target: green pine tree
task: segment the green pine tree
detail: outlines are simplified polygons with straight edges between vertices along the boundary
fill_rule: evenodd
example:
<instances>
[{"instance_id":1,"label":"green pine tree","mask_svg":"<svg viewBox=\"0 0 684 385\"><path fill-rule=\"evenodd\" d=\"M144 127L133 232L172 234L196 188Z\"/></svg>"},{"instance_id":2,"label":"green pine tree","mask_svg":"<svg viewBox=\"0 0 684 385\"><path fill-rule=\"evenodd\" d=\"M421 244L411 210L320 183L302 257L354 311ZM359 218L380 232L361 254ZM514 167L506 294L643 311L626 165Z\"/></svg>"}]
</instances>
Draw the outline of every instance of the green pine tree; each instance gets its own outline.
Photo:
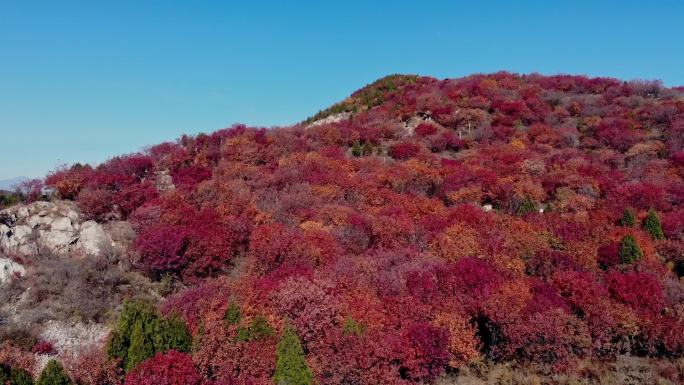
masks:
<instances>
[{"instance_id":1,"label":"green pine tree","mask_svg":"<svg viewBox=\"0 0 684 385\"><path fill-rule=\"evenodd\" d=\"M372 155L373 151L373 145L369 142L365 142L363 146L362 147L362 151L363 156L367 156Z\"/></svg>"},{"instance_id":2,"label":"green pine tree","mask_svg":"<svg viewBox=\"0 0 684 385\"><path fill-rule=\"evenodd\" d=\"M346 335L362 335L365 331L365 327L361 324L360 324L349 315L345 320L343 326L343 333Z\"/></svg>"},{"instance_id":3,"label":"green pine tree","mask_svg":"<svg viewBox=\"0 0 684 385\"><path fill-rule=\"evenodd\" d=\"M160 326L154 335L155 341L155 350L158 352L166 351L171 349L183 352L190 352L192 345L192 338L185 323L178 315L174 314L168 319L161 319L156 323Z\"/></svg>"},{"instance_id":4,"label":"green pine tree","mask_svg":"<svg viewBox=\"0 0 684 385\"><path fill-rule=\"evenodd\" d=\"M43 370L40 375L35 385L72 385L72 383L61 364L54 360L50 360L47 365Z\"/></svg>"},{"instance_id":5,"label":"green pine tree","mask_svg":"<svg viewBox=\"0 0 684 385\"><path fill-rule=\"evenodd\" d=\"M30 373L20 368L13 368L10 372L10 385L34 385L33 379Z\"/></svg>"},{"instance_id":6,"label":"green pine tree","mask_svg":"<svg viewBox=\"0 0 684 385\"><path fill-rule=\"evenodd\" d=\"M645 220L644 225L645 230L649 233L654 240L661 240L665 238L661 223L657 214L654 210L649 210L648 214Z\"/></svg>"},{"instance_id":7,"label":"green pine tree","mask_svg":"<svg viewBox=\"0 0 684 385\"><path fill-rule=\"evenodd\" d=\"M636 241L636 239L631 235L626 235L623 239L620 245L619 251L619 255L621 259L621 263L626 264L630 264L641 258L643 256L643 252Z\"/></svg>"},{"instance_id":8,"label":"green pine tree","mask_svg":"<svg viewBox=\"0 0 684 385\"><path fill-rule=\"evenodd\" d=\"M118 323L117 327L111 335L107 348L109 358L120 358L124 364L127 360L127 356L131 342L131 335L134 327L139 320L142 324L142 330L150 335L157 329L157 324L159 316L152 305L141 300L135 301L124 301L123 308Z\"/></svg>"},{"instance_id":9,"label":"green pine tree","mask_svg":"<svg viewBox=\"0 0 684 385\"><path fill-rule=\"evenodd\" d=\"M238 305L233 301L231 301L227 310L225 314L224 319L227 325L234 325L239 323L242 317L241 315L241 311Z\"/></svg>"},{"instance_id":10,"label":"green pine tree","mask_svg":"<svg viewBox=\"0 0 684 385\"><path fill-rule=\"evenodd\" d=\"M273 381L278 385L308 385L312 384L313 378L313 373L306 363L304 351L302 347L300 339L292 328L287 327L277 347L277 361Z\"/></svg>"},{"instance_id":11,"label":"green pine tree","mask_svg":"<svg viewBox=\"0 0 684 385\"><path fill-rule=\"evenodd\" d=\"M254 318L248 327L242 327L238 328L236 338L237 341L240 342L252 341L268 337L274 335L274 331L273 330L268 323L268 322L263 316L259 315Z\"/></svg>"},{"instance_id":12,"label":"green pine tree","mask_svg":"<svg viewBox=\"0 0 684 385\"><path fill-rule=\"evenodd\" d=\"M628 208L624 210L622 217L619 222L621 227L634 227L636 223L636 219L633 210L632 210Z\"/></svg>"},{"instance_id":13,"label":"green pine tree","mask_svg":"<svg viewBox=\"0 0 684 385\"><path fill-rule=\"evenodd\" d=\"M9 380L9 369L2 365L0 365L0 385L5 385Z\"/></svg>"},{"instance_id":14,"label":"green pine tree","mask_svg":"<svg viewBox=\"0 0 684 385\"><path fill-rule=\"evenodd\" d=\"M516 212L517 215L522 216L535 211L536 207L535 203L530 196L526 196L525 198L518 208Z\"/></svg>"},{"instance_id":15,"label":"green pine tree","mask_svg":"<svg viewBox=\"0 0 684 385\"><path fill-rule=\"evenodd\" d=\"M358 142L360 141L355 141L352 146L352 155L355 157L360 157L362 154L362 148L360 143Z\"/></svg>"},{"instance_id":16,"label":"green pine tree","mask_svg":"<svg viewBox=\"0 0 684 385\"><path fill-rule=\"evenodd\" d=\"M142 320L138 320L134 326L130 338L130 343L127 354L126 360L124 364L124 368L126 372L130 371L143 361L151 357L155 354L154 341L145 331Z\"/></svg>"}]
</instances>

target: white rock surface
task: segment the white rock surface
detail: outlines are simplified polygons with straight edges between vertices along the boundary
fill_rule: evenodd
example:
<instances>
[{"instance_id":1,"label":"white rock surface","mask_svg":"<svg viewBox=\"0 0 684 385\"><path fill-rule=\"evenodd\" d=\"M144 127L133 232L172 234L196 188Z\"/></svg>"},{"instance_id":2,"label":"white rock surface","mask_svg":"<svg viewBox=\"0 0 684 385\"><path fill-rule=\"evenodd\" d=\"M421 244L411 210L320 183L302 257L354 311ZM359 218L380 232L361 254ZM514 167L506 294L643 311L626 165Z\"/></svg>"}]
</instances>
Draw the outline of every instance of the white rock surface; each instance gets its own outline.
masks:
<instances>
[{"instance_id":1,"label":"white rock surface","mask_svg":"<svg viewBox=\"0 0 684 385\"><path fill-rule=\"evenodd\" d=\"M307 127L313 127L326 124L336 123L347 119L351 116L351 112L343 112L341 113L333 114L326 117L322 119L317 120L308 125Z\"/></svg>"},{"instance_id":2,"label":"white rock surface","mask_svg":"<svg viewBox=\"0 0 684 385\"><path fill-rule=\"evenodd\" d=\"M93 221L87 221L80 226L79 243L81 250L87 254L98 255L101 251L103 246L111 243L111 240L102 227L97 223Z\"/></svg>"},{"instance_id":3,"label":"white rock surface","mask_svg":"<svg viewBox=\"0 0 684 385\"><path fill-rule=\"evenodd\" d=\"M40 334L40 339L51 342L58 352L71 351L77 351L84 347L97 345L104 341L109 330L105 325L99 324L87 324L78 322L69 324L70 323L52 320L46 322L42 332Z\"/></svg>"},{"instance_id":4,"label":"white rock surface","mask_svg":"<svg viewBox=\"0 0 684 385\"><path fill-rule=\"evenodd\" d=\"M7 258L0 258L0 287L6 283L16 275L23 276L26 272L25 268L20 264L13 261Z\"/></svg>"},{"instance_id":5,"label":"white rock surface","mask_svg":"<svg viewBox=\"0 0 684 385\"><path fill-rule=\"evenodd\" d=\"M18 205L5 210L0 213L5 219L0 224L0 252L7 254L13 254L28 255L35 254L44 249L61 255L76 253L87 255L97 255L102 253L102 247L110 245L112 241L103 226L93 221L81 222L81 216L71 202L61 201L54 202L36 202L26 205Z\"/></svg>"}]
</instances>

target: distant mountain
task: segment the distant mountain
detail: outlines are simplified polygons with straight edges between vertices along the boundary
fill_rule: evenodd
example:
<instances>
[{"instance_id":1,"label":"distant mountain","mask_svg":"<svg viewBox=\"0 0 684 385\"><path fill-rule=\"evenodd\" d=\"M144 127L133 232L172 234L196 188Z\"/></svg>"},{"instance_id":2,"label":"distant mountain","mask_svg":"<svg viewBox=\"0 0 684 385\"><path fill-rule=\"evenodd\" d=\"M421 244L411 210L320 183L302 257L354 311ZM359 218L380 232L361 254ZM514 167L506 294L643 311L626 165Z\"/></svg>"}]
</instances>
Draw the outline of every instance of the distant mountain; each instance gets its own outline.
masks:
<instances>
[{"instance_id":1,"label":"distant mountain","mask_svg":"<svg viewBox=\"0 0 684 385\"><path fill-rule=\"evenodd\" d=\"M21 183L29 179L30 178L23 176L19 176L21 177L17 177L9 179L0 180L0 190L11 190Z\"/></svg>"}]
</instances>

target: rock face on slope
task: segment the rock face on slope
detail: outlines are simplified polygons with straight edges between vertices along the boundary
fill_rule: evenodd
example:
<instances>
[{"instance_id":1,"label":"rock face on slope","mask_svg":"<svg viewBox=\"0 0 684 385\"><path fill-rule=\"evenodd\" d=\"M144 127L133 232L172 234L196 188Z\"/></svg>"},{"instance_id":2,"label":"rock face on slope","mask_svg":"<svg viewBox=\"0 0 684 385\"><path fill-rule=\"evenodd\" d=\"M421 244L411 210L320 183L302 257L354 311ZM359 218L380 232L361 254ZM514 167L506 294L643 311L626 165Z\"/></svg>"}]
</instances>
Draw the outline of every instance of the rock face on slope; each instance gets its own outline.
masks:
<instances>
[{"instance_id":1,"label":"rock face on slope","mask_svg":"<svg viewBox=\"0 0 684 385\"><path fill-rule=\"evenodd\" d=\"M20 264L8 258L0 257L0 286L1 286L10 279L15 276L19 277L23 276L26 272L25 268Z\"/></svg>"},{"instance_id":2,"label":"rock face on slope","mask_svg":"<svg viewBox=\"0 0 684 385\"><path fill-rule=\"evenodd\" d=\"M101 344L106 338L111 320L124 298L139 297L151 293L149 280L133 270L127 251L136 234L128 221L115 221L100 223L85 219L73 202L56 200L13 206L0 212L0 345L6 340L16 344L15 339L24 338L21 342L32 341L46 341L53 345L55 351L48 354L36 354L38 372L51 359L65 355L74 356L87 353L87 349Z\"/></svg>"},{"instance_id":3,"label":"rock face on slope","mask_svg":"<svg viewBox=\"0 0 684 385\"><path fill-rule=\"evenodd\" d=\"M0 252L9 255L32 255L44 251L62 255L99 255L112 245L112 239L101 225L93 221L83 221L81 216L71 202L57 201L55 202L36 202L26 205L18 205L0 212Z\"/></svg>"}]
</instances>

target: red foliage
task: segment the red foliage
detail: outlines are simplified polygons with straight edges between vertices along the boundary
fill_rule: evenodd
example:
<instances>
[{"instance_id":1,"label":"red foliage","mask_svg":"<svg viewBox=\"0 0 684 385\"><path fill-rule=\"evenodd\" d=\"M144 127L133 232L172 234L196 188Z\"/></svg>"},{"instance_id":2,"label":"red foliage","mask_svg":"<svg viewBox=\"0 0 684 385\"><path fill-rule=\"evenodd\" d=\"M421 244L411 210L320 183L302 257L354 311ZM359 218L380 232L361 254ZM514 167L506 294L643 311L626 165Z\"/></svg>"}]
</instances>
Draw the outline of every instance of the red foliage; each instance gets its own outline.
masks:
<instances>
[{"instance_id":1,"label":"red foliage","mask_svg":"<svg viewBox=\"0 0 684 385\"><path fill-rule=\"evenodd\" d=\"M402 358L400 372L402 378L406 378L416 382L426 381L431 382L443 372L449 357L447 347L448 335L446 330L423 323L414 323L402 333L401 343L397 347L398 353Z\"/></svg>"},{"instance_id":2,"label":"red foliage","mask_svg":"<svg viewBox=\"0 0 684 385\"><path fill-rule=\"evenodd\" d=\"M435 134L437 132L437 128L434 124L424 123L420 123L415 129L415 133L420 136L424 136L423 137Z\"/></svg>"},{"instance_id":3,"label":"red foliage","mask_svg":"<svg viewBox=\"0 0 684 385\"><path fill-rule=\"evenodd\" d=\"M65 199L74 199L87 216L100 220L130 219L138 233L134 246L140 268L155 279L172 273L188 287L165 301L163 312L178 312L187 321L196 341L193 357L203 375L215 381L260 384L271 383L277 338L236 342L236 334L259 315L277 332L290 323L298 332L317 383L394 384L430 382L448 366L455 368L478 359L544 363L561 372L583 357L622 354L680 357L684 352L684 285L674 277L684 275L684 172L684 106L677 92L650 82L625 83L614 79L568 76L519 75L503 72L448 80L399 75L387 77L353 94L331 112L350 111L350 118L319 125L304 124L268 130L241 125L152 147L145 153L115 158L95 168L79 165L54 171L45 182ZM630 266L619 263L619 241L627 234L634 235L645 256ZM657 210L667 239L655 241L640 227L650 209ZM242 321L227 326L223 317L231 300L240 305ZM633 228L619 227L616 222L626 208L634 209L638 225ZM356 142L365 143L363 156L351 156L349 148ZM406 127L421 118L413 134ZM160 183L166 174L176 187Z\"/></svg>"},{"instance_id":4,"label":"red foliage","mask_svg":"<svg viewBox=\"0 0 684 385\"><path fill-rule=\"evenodd\" d=\"M389 154L392 158L400 160L404 160L409 159L416 156L420 151L420 146L413 143L407 142L402 142L391 146L389 150Z\"/></svg>"},{"instance_id":5,"label":"red foliage","mask_svg":"<svg viewBox=\"0 0 684 385\"><path fill-rule=\"evenodd\" d=\"M167 225L165 226L156 226L148 229L137 238L136 243L136 248L139 252L141 256L141 265L152 275L159 276L165 272L178 274L187 266L188 261L185 255L188 245L188 230L184 227Z\"/></svg>"},{"instance_id":6,"label":"red foliage","mask_svg":"<svg viewBox=\"0 0 684 385\"><path fill-rule=\"evenodd\" d=\"M202 384L202 378L195 367L191 357L187 354L172 350L165 353L161 353L143 362L127 375L125 381L125 385L198 385Z\"/></svg>"},{"instance_id":7,"label":"red foliage","mask_svg":"<svg viewBox=\"0 0 684 385\"><path fill-rule=\"evenodd\" d=\"M626 304L636 310L648 312L653 314L662 311L666 306L663 294L663 288L659 279L652 274L643 272L630 272L626 273L616 272L610 272L606 277L606 282L611 295L616 299Z\"/></svg>"},{"instance_id":8,"label":"red foliage","mask_svg":"<svg viewBox=\"0 0 684 385\"><path fill-rule=\"evenodd\" d=\"M47 341L41 341L37 343L32 347L31 351L37 354L49 354L51 355L56 353L55 349L52 343L51 343Z\"/></svg>"}]
</instances>

